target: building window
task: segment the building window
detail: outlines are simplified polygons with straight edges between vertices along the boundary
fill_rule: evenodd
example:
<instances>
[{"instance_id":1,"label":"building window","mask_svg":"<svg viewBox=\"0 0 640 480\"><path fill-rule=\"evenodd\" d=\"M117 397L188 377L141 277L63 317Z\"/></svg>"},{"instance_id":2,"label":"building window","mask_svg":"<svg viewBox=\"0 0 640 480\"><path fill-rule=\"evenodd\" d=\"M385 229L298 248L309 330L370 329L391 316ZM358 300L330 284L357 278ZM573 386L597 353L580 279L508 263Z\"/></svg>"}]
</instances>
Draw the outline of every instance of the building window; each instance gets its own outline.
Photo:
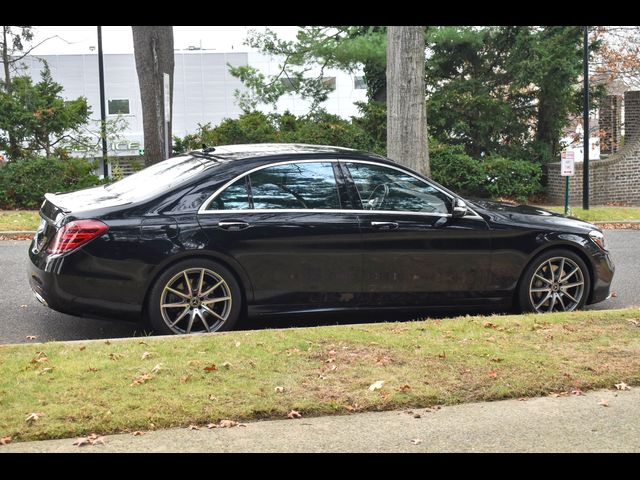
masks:
<instances>
[{"instance_id":1,"label":"building window","mask_svg":"<svg viewBox=\"0 0 640 480\"><path fill-rule=\"evenodd\" d=\"M113 100L108 100L108 115L126 115L130 114L129 99L115 99Z\"/></svg>"},{"instance_id":2,"label":"building window","mask_svg":"<svg viewBox=\"0 0 640 480\"><path fill-rule=\"evenodd\" d=\"M328 88L329 90L334 91L336 88L336 77L324 77L322 80L324 86Z\"/></svg>"},{"instance_id":3,"label":"building window","mask_svg":"<svg viewBox=\"0 0 640 480\"><path fill-rule=\"evenodd\" d=\"M361 90L366 89L366 84L363 76L355 76L354 79L354 89L359 90Z\"/></svg>"}]
</instances>

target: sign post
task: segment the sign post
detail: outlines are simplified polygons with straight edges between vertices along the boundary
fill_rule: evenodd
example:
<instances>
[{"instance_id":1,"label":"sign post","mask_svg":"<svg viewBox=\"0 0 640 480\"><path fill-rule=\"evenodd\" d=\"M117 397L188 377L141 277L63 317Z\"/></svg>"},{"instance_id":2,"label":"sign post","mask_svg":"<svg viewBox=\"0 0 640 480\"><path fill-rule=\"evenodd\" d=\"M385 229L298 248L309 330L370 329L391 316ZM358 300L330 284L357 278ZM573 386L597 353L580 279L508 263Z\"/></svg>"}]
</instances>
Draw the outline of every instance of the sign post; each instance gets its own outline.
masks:
<instances>
[{"instance_id":1,"label":"sign post","mask_svg":"<svg viewBox=\"0 0 640 480\"><path fill-rule=\"evenodd\" d=\"M170 75L164 72L163 77L163 85L164 105L165 147L165 159L168 159L170 155L169 148L169 124L171 117L170 84Z\"/></svg>"},{"instance_id":2,"label":"sign post","mask_svg":"<svg viewBox=\"0 0 640 480\"><path fill-rule=\"evenodd\" d=\"M575 170L574 151L563 151L561 155L561 175L565 177L565 199L564 214L568 216L569 210L569 177L575 175Z\"/></svg>"}]
</instances>

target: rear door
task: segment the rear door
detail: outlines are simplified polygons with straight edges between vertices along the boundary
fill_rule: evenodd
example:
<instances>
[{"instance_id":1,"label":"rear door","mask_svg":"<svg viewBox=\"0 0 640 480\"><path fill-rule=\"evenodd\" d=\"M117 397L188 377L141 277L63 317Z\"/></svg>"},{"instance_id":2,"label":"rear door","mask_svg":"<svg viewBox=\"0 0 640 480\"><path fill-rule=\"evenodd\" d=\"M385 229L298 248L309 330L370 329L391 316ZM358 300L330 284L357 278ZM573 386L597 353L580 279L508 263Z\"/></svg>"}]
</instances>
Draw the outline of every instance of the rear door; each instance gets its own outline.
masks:
<instances>
[{"instance_id":1,"label":"rear door","mask_svg":"<svg viewBox=\"0 0 640 480\"><path fill-rule=\"evenodd\" d=\"M232 257L239 262L249 276L254 292L254 312L277 310L315 307L319 309L347 307L353 304L361 286L361 262L359 220L348 200L337 160L304 160L284 162L256 169L236 179L211 200L199 213L199 222L210 238L212 247Z\"/></svg>"},{"instance_id":2,"label":"rear door","mask_svg":"<svg viewBox=\"0 0 640 480\"><path fill-rule=\"evenodd\" d=\"M360 204L359 221L362 233L363 269L363 296L370 305L391 306L450 306L483 303L483 298L491 294L487 290L490 278L491 244L489 227L483 219L472 213L462 218L452 218L452 197L424 180L402 169L364 161L346 160L342 162L344 174Z\"/></svg>"}]
</instances>

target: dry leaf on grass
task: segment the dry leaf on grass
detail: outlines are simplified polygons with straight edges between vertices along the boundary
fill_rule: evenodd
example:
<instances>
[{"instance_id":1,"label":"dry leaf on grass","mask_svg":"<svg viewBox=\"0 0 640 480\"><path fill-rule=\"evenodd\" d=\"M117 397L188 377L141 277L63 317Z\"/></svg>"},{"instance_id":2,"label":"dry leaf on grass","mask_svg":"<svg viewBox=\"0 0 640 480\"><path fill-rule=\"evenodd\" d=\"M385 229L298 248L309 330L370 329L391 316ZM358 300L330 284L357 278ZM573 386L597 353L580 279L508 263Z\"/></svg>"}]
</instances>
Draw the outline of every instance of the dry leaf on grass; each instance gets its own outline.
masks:
<instances>
[{"instance_id":1,"label":"dry leaf on grass","mask_svg":"<svg viewBox=\"0 0 640 480\"><path fill-rule=\"evenodd\" d=\"M87 371L92 372L97 372L98 370L98 369L93 367L89 367Z\"/></svg>"},{"instance_id":2,"label":"dry leaf on grass","mask_svg":"<svg viewBox=\"0 0 640 480\"><path fill-rule=\"evenodd\" d=\"M631 390L631 389L626 383L622 382L614 385L617 390Z\"/></svg>"},{"instance_id":3,"label":"dry leaf on grass","mask_svg":"<svg viewBox=\"0 0 640 480\"><path fill-rule=\"evenodd\" d=\"M40 375L47 373L50 373L53 369L55 367L49 367L45 368L37 374Z\"/></svg>"},{"instance_id":4,"label":"dry leaf on grass","mask_svg":"<svg viewBox=\"0 0 640 480\"><path fill-rule=\"evenodd\" d=\"M204 368L204 371L209 373L210 372L217 371L218 369L216 365L212 363L212 364Z\"/></svg>"},{"instance_id":5,"label":"dry leaf on grass","mask_svg":"<svg viewBox=\"0 0 640 480\"><path fill-rule=\"evenodd\" d=\"M47 356L45 352L40 351L36 353L35 357L31 360L31 363L40 363L47 362L49 361Z\"/></svg>"},{"instance_id":6,"label":"dry leaf on grass","mask_svg":"<svg viewBox=\"0 0 640 480\"><path fill-rule=\"evenodd\" d=\"M280 386L277 386L274 389L276 394L277 393L283 393L284 391L284 387Z\"/></svg>"},{"instance_id":7,"label":"dry leaf on grass","mask_svg":"<svg viewBox=\"0 0 640 480\"><path fill-rule=\"evenodd\" d=\"M497 325L496 325L491 322L487 322L489 321L483 323L483 325L484 328L491 328L496 329L497 327Z\"/></svg>"},{"instance_id":8,"label":"dry leaf on grass","mask_svg":"<svg viewBox=\"0 0 640 480\"><path fill-rule=\"evenodd\" d=\"M151 374L155 374L159 372L162 368L162 364L160 363L154 366L151 371Z\"/></svg>"},{"instance_id":9,"label":"dry leaf on grass","mask_svg":"<svg viewBox=\"0 0 640 480\"><path fill-rule=\"evenodd\" d=\"M230 369L232 366L233 365L229 362L224 362L221 366L226 369Z\"/></svg>"},{"instance_id":10,"label":"dry leaf on grass","mask_svg":"<svg viewBox=\"0 0 640 480\"><path fill-rule=\"evenodd\" d=\"M381 389L384 383L384 381L383 380L379 380L370 385L368 389L371 391L373 391Z\"/></svg>"},{"instance_id":11,"label":"dry leaf on grass","mask_svg":"<svg viewBox=\"0 0 640 480\"><path fill-rule=\"evenodd\" d=\"M489 377L496 378L498 374L497 370L493 369L488 372Z\"/></svg>"},{"instance_id":12,"label":"dry leaf on grass","mask_svg":"<svg viewBox=\"0 0 640 480\"><path fill-rule=\"evenodd\" d=\"M299 412L295 410L292 410L287 414L287 418L292 419L301 418L302 416Z\"/></svg>"},{"instance_id":13,"label":"dry leaf on grass","mask_svg":"<svg viewBox=\"0 0 640 480\"><path fill-rule=\"evenodd\" d=\"M603 399L598 402L598 405L600 405L604 407L609 407L609 404L607 400L606 400Z\"/></svg>"},{"instance_id":14,"label":"dry leaf on grass","mask_svg":"<svg viewBox=\"0 0 640 480\"><path fill-rule=\"evenodd\" d=\"M108 354L108 355L110 359L116 361L120 359L124 358L124 354L116 352L112 352Z\"/></svg>"},{"instance_id":15,"label":"dry leaf on grass","mask_svg":"<svg viewBox=\"0 0 640 480\"><path fill-rule=\"evenodd\" d=\"M196 425L192 424L190 425L189 425L188 429L191 430L200 430L200 427Z\"/></svg>"},{"instance_id":16,"label":"dry leaf on grass","mask_svg":"<svg viewBox=\"0 0 640 480\"><path fill-rule=\"evenodd\" d=\"M398 391L401 392L406 392L410 390L411 390L411 386L408 384L403 384L403 385L395 389Z\"/></svg>"},{"instance_id":17,"label":"dry leaf on grass","mask_svg":"<svg viewBox=\"0 0 640 480\"><path fill-rule=\"evenodd\" d=\"M584 396L584 393L579 389L573 389L575 390L571 390L571 394L574 396Z\"/></svg>"},{"instance_id":18,"label":"dry leaf on grass","mask_svg":"<svg viewBox=\"0 0 640 480\"><path fill-rule=\"evenodd\" d=\"M86 445L96 445L100 444L105 445L104 437L96 434L91 434L86 437L81 437L75 440L72 444L80 447Z\"/></svg>"},{"instance_id":19,"label":"dry leaf on grass","mask_svg":"<svg viewBox=\"0 0 640 480\"><path fill-rule=\"evenodd\" d=\"M153 354L152 352L144 351L141 357L142 361L143 360L148 358L152 356Z\"/></svg>"},{"instance_id":20,"label":"dry leaf on grass","mask_svg":"<svg viewBox=\"0 0 640 480\"><path fill-rule=\"evenodd\" d=\"M132 432L132 435L135 436L141 436L145 434L145 432L139 431L136 431Z\"/></svg>"},{"instance_id":21,"label":"dry leaf on grass","mask_svg":"<svg viewBox=\"0 0 640 480\"><path fill-rule=\"evenodd\" d=\"M627 321L637 327L640 327L640 321L639 321L636 319L628 319Z\"/></svg>"},{"instance_id":22,"label":"dry leaf on grass","mask_svg":"<svg viewBox=\"0 0 640 480\"><path fill-rule=\"evenodd\" d=\"M86 348L86 346L82 346L78 349L81 351L84 351Z\"/></svg>"},{"instance_id":23,"label":"dry leaf on grass","mask_svg":"<svg viewBox=\"0 0 640 480\"><path fill-rule=\"evenodd\" d=\"M152 379L152 375L148 374L141 374L135 379L134 379L131 385L140 385L145 383L151 379Z\"/></svg>"},{"instance_id":24,"label":"dry leaf on grass","mask_svg":"<svg viewBox=\"0 0 640 480\"><path fill-rule=\"evenodd\" d=\"M41 417L45 415L42 413L34 413L36 412L28 414L28 415L25 420L27 422L26 423L30 424L36 421Z\"/></svg>"},{"instance_id":25,"label":"dry leaf on grass","mask_svg":"<svg viewBox=\"0 0 640 480\"><path fill-rule=\"evenodd\" d=\"M241 343L242 342L237 341L235 342L235 346L236 348L240 347Z\"/></svg>"},{"instance_id":26,"label":"dry leaf on grass","mask_svg":"<svg viewBox=\"0 0 640 480\"><path fill-rule=\"evenodd\" d=\"M12 439L13 438L9 436L7 437L0 437L0 445L7 445L11 443Z\"/></svg>"}]
</instances>

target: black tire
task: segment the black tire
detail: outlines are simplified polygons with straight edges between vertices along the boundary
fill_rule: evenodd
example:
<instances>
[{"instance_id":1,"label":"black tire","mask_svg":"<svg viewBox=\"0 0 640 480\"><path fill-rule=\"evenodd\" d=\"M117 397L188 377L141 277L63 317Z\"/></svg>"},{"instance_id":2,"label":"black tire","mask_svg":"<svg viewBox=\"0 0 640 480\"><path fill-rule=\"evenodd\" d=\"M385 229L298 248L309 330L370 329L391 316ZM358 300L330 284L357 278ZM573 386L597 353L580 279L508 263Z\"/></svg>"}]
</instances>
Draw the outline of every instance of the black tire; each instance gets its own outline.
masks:
<instances>
[{"instance_id":1,"label":"black tire","mask_svg":"<svg viewBox=\"0 0 640 480\"><path fill-rule=\"evenodd\" d=\"M192 259L180 262L169 267L157 278L150 292L147 308L149 322L156 333L170 335L174 334L201 333L206 332L205 323L209 324L210 332L232 330L238 322L242 308L242 295L240 287L234 275L225 267L217 262L205 259ZM213 285L216 280L221 280L225 283L213 290L214 297L202 297L192 292L189 300L185 295L188 289L187 284L195 291L200 283L199 271L204 270L202 285L205 291ZM175 320L185 312L185 316L172 328L168 322ZM195 313L190 332L188 327L191 314L194 310L199 310ZM181 305L174 308L161 308L164 293L165 305ZM187 280L178 284L181 272L187 274ZM203 309L209 307L220 316L215 317ZM169 290L165 291L166 287L174 287L173 291L180 293L180 298ZM225 298L230 297L230 301L219 301L215 298ZM190 305L182 309L181 303ZM213 300L218 303L204 304ZM190 303L195 301L197 305ZM224 318L223 322L218 318Z\"/></svg>"},{"instance_id":2,"label":"black tire","mask_svg":"<svg viewBox=\"0 0 640 480\"><path fill-rule=\"evenodd\" d=\"M518 304L521 312L533 312L546 313L550 307L555 311L572 311L581 309L585 304L589 296L591 287L591 279L588 267L579 255L570 250L559 248L546 251L538 255L530 263L522 274L518 289ZM536 277L535 283L531 284L534 275L541 267L549 271L549 267L544 265L551 260L551 265L557 266L554 275L559 267L558 263L565 266L564 270L566 279L563 285L568 285L579 282L571 281L567 266L572 266L571 262L580 269L579 273L574 274L579 281L580 274L583 285L581 290L577 287L572 287L564 293L560 282L554 282L560 286L556 287ZM556 301L551 298L537 309L532 301L532 297L539 300L546 298L547 292L531 293L529 289L535 289L539 286L538 290L549 288L551 294L557 293L562 299L563 307L567 301L565 310L560 309L560 300ZM576 303L568 298L567 293L579 301ZM563 264L560 259L569 260ZM576 298L579 291L581 298ZM550 275L547 280L551 279Z\"/></svg>"}]
</instances>

